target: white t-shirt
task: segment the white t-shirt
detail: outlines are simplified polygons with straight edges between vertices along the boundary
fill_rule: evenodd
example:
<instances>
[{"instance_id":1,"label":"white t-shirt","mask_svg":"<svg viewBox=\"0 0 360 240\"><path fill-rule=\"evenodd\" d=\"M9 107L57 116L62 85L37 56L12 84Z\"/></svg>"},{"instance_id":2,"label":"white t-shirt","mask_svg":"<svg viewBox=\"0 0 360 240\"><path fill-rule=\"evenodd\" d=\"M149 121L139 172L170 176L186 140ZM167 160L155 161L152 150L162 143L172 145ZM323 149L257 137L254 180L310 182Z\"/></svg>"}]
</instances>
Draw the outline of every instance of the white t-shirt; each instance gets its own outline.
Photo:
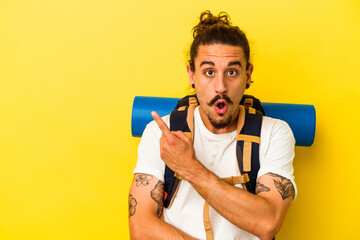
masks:
<instances>
[{"instance_id":1,"label":"white t-shirt","mask_svg":"<svg viewBox=\"0 0 360 240\"><path fill-rule=\"evenodd\" d=\"M290 180L294 186L296 195L296 187L293 175L293 167L292 163L294 156L294 149L295 141L291 130L286 122L268 117L264 117L260 136L261 140L260 149L260 169L258 173L258 177L269 172L278 174ZM214 134L206 128L200 116L198 108L196 108L194 114L194 122L195 128L194 139L194 147L197 159L208 169L221 178L239 175L236 156L236 131L230 133L220 134ZM188 182L183 180L172 205L169 209L164 208L163 212L162 219L186 233L198 239L206 239L203 223L203 210L204 200ZM165 165L160 156L159 141L162 134L155 121L151 121L146 127L139 145L137 165L133 173L143 173L150 174L164 182L164 175ZM228 221L210 207L210 219L214 235L214 239L229 239L254 240L259 238L237 227ZM164 121L169 127L170 115L163 117ZM236 185L236 187L242 188L242 184Z\"/></svg>"}]
</instances>

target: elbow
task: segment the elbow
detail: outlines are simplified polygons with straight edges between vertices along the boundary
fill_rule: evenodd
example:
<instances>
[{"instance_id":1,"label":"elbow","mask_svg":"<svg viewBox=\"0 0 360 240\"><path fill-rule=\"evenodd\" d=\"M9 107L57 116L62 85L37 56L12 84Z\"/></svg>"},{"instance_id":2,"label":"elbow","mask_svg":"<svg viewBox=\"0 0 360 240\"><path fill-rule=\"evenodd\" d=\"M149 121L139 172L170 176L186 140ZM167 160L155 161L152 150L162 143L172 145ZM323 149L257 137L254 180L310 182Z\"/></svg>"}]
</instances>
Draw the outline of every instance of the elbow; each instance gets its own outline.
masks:
<instances>
[{"instance_id":1,"label":"elbow","mask_svg":"<svg viewBox=\"0 0 360 240\"><path fill-rule=\"evenodd\" d=\"M266 222L268 223L264 223L262 229L261 233L259 234L259 238L262 240L270 240L274 239L275 235L277 234L280 229L280 224L277 223L279 222L274 220L270 220Z\"/></svg>"},{"instance_id":2,"label":"elbow","mask_svg":"<svg viewBox=\"0 0 360 240\"><path fill-rule=\"evenodd\" d=\"M275 233L272 231L265 231L258 237L262 240L273 240L276 234L277 233Z\"/></svg>"},{"instance_id":3,"label":"elbow","mask_svg":"<svg viewBox=\"0 0 360 240\"><path fill-rule=\"evenodd\" d=\"M145 238L146 240L146 236L144 234L137 232L132 232L134 233L130 233L130 240L140 240Z\"/></svg>"},{"instance_id":4,"label":"elbow","mask_svg":"<svg viewBox=\"0 0 360 240\"><path fill-rule=\"evenodd\" d=\"M143 223L138 221L134 221L130 219L129 218L129 222L130 238L132 240L138 240L145 239L147 238L146 233L147 232L145 228Z\"/></svg>"},{"instance_id":5,"label":"elbow","mask_svg":"<svg viewBox=\"0 0 360 240\"><path fill-rule=\"evenodd\" d=\"M140 228L135 226L131 224L130 225L130 238L131 240L135 240L142 239L142 236L141 229L138 229Z\"/></svg>"},{"instance_id":6,"label":"elbow","mask_svg":"<svg viewBox=\"0 0 360 240\"><path fill-rule=\"evenodd\" d=\"M153 239L152 233L151 229L155 226L154 225L152 225L161 220L158 217L154 216L142 216L140 219L138 215L137 218L130 217L129 222L129 227L130 239L133 240Z\"/></svg>"},{"instance_id":7,"label":"elbow","mask_svg":"<svg viewBox=\"0 0 360 240\"><path fill-rule=\"evenodd\" d=\"M149 239L149 235L148 237L146 231L143 230L145 229L139 226L138 227L134 227L130 228L130 239L132 240L136 240Z\"/></svg>"}]
</instances>

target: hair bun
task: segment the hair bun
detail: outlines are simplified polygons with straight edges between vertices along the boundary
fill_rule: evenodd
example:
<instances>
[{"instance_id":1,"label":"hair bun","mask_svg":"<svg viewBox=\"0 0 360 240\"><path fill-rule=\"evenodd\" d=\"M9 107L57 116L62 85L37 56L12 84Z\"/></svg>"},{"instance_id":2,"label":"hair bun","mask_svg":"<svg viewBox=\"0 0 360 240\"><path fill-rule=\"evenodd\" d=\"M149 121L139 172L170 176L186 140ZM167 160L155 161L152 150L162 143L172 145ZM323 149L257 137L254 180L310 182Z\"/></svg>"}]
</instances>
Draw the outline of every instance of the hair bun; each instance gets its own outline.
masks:
<instances>
[{"instance_id":1,"label":"hair bun","mask_svg":"<svg viewBox=\"0 0 360 240\"><path fill-rule=\"evenodd\" d=\"M207 11L202 12L200 16L200 21L193 29L193 36L195 39L195 36L204 30L212 26L212 25L221 24L231 26L230 18L228 14L225 12L221 12L217 15L219 16L214 16L209 10L205 10Z\"/></svg>"},{"instance_id":2,"label":"hair bun","mask_svg":"<svg viewBox=\"0 0 360 240\"><path fill-rule=\"evenodd\" d=\"M225 45L241 47L244 53L245 58L247 62L246 65L246 69L248 69L250 65L250 50L248 41L245 33L238 27L231 24L229 15L224 12L220 12L216 17L208 10L201 13L199 21L197 25L193 29L193 41L190 48L190 58L188 61L191 71L195 73L195 59L198 54L198 50L200 45L222 44Z\"/></svg>"}]
</instances>

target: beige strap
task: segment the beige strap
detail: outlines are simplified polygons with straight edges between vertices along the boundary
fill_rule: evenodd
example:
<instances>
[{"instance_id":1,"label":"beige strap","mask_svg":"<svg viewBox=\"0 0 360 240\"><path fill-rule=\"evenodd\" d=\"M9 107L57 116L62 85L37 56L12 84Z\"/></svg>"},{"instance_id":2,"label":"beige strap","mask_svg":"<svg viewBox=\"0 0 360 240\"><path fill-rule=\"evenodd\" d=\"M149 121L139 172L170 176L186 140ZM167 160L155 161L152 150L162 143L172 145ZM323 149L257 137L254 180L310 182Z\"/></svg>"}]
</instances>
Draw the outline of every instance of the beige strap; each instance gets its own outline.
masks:
<instances>
[{"instance_id":1,"label":"beige strap","mask_svg":"<svg viewBox=\"0 0 360 240\"><path fill-rule=\"evenodd\" d=\"M250 181L248 174L247 173L240 176L234 176L226 178L222 178L222 180L231 185L242 184L247 182Z\"/></svg>"},{"instance_id":2,"label":"beige strap","mask_svg":"<svg viewBox=\"0 0 360 240\"><path fill-rule=\"evenodd\" d=\"M255 114L256 112L257 111L253 108L249 107L248 110L249 108L249 113L251 114Z\"/></svg>"},{"instance_id":3,"label":"beige strap","mask_svg":"<svg viewBox=\"0 0 360 240\"><path fill-rule=\"evenodd\" d=\"M237 141L247 141L254 142L260 144L260 137L256 136L242 134L238 134L237 137Z\"/></svg>"},{"instance_id":4,"label":"beige strap","mask_svg":"<svg viewBox=\"0 0 360 240\"><path fill-rule=\"evenodd\" d=\"M183 132L185 135L191 139L192 139L192 133L190 132Z\"/></svg>"},{"instance_id":5,"label":"beige strap","mask_svg":"<svg viewBox=\"0 0 360 240\"><path fill-rule=\"evenodd\" d=\"M243 171L246 172L250 172L251 170L251 156L252 146L252 142L248 141L244 141L243 152Z\"/></svg>"},{"instance_id":6,"label":"beige strap","mask_svg":"<svg viewBox=\"0 0 360 240\"><path fill-rule=\"evenodd\" d=\"M245 119L245 107L241 105L240 104L238 108L239 110L238 118L237 129L237 137L238 137L244 125ZM239 175L242 175L238 164L237 164L239 172ZM245 184L243 184L243 185L245 189Z\"/></svg>"},{"instance_id":7,"label":"beige strap","mask_svg":"<svg viewBox=\"0 0 360 240\"><path fill-rule=\"evenodd\" d=\"M192 134L194 130L194 124L193 120L194 116L194 111L195 109L198 105L197 101L195 97L190 97L189 100L189 106L187 114L187 123ZM192 139L192 136L191 137Z\"/></svg>"},{"instance_id":8,"label":"beige strap","mask_svg":"<svg viewBox=\"0 0 360 240\"><path fill-rule=\"evenodd\" d=\"M252 146L252 142L254 142L260 144L260 138L261 137L248 135L240 134L238 135L237 136L237 141L244 141L243 150L243 171L246 172L250 172L251 170L251 160Z\"/></svg>"},{"instance_id":9,"label":"beige strap","mask_svg":"<svg viewBox=\"0 0 360 240\"><path fill-rule=\"evenodd\" d=\"M237 141L244 141L243 150L243 170L244 172L248 172L251 171L251 160L252 142L254 142L260 144L260 138L261 137L248 135L240 134L238 135L237 136Z\"/></svg>"},{"instance_id":10,"label":"beige strap","mask_svg":"<svg viewBox=\"0 0 360 240\"><path fill-rule=\"evenodd\" d=\"M175 172L174 175L174 176L180 180L184 179L182 178L180 174L179 176L179 174Z\"/></svg>"},{"instance_id":11,"label":"beige strap","mask_svg":"<svg viewBox=\"0 0 360 240\"><path fill-rule=\"evenodd\" d=\"M189 106L193 105L197 106L198 104L197 98L195 97L190 97L189 100Z\"/></svg>"},{"instance_id":12,"label":"beige strap","mask_svg":"<svg viewBox=\"0 0 360 240\"><path fill-rule=\"evenodd\" d=\"M244 107L240 105L239 108L239 112L237 130L237 141L244 141L243 154L243 171L247 172L251 171L251 158L252 142L260 143L260 138L261 137L248 135L240 134L242 128L243 128L245 117L245 111ZM249 108L249 113L251 110L251 113L256 113L256 110L252 108ZM239 172L241 175L241 172L239 168ZM246 188L245 186L244 184L244 188Z\"/></svg>"},{"instance_id":13,"label":"beige strap","mask_svg":"<svg viewBox=\"0 0 360 240\"><path fill-rule=\"evenodd\" d=\"M186 109L186 106L182 106L177 109L178 111L182 111Z\"/></svg>"},{"instance_id":14,"label":"beige strap","mask_svg":"<svg viewBox=\"0 0 360 240\"><path fill-rule=\"evenodd\" d=\"M209 204L205 201L203 209L203 216L204 226L206 234L206 239L209 240L214 240L213 233L210 220L209 211Z\"/></svg>"},{"instance_id":15,"label":"beige strap","mask_svg":"<svg viewBox=\"0 0 360 240\"><path fill-rule=\"evenodd\" d=\"M240 132L243 127L245 119L245 110L244 106L240 105L239 106L238 110L239 109L238 121L237 126L237 134L238 136Z\"/></svg>"},{"instance_id":16,"label":"beige strap","mask_svg":"<svg viewBox=\"0 0 360 240\"><path fill-rule=\"evenodd\" d=\"M206 239L208 240L212 240L214 239L211 224L209 212L209 205L205 200L203 210L203 219L206 236ZM231 185L242 184L246 183L246 182L250 181L248 174L247 173L240 176L233 176L226 178L222 178L222 180Z\"/></svg>"}]
</instances>

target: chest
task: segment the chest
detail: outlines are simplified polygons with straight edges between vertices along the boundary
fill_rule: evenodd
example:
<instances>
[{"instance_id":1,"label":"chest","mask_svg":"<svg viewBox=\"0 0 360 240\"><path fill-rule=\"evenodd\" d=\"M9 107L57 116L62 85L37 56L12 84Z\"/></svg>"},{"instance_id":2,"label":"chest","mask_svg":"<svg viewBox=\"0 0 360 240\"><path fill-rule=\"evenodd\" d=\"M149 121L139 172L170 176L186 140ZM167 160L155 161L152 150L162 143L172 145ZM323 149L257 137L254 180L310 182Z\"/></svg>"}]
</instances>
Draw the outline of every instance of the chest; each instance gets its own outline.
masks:
<instances>
[{"instance_id":1,"label":"chest","mask_svg":"<svg viewBox=\"0 0 360 240\"><path fill-rule=\"evenodd\" d=\"M194 140L194 147L197 159L208 169L216 174L220 178L232 176L239 175L236 156L236 142L235 137L230 136L226 136L225 139L223 135L217 139L213 137L211 138L197 134Z\"/></svg>"}]
</instances>

